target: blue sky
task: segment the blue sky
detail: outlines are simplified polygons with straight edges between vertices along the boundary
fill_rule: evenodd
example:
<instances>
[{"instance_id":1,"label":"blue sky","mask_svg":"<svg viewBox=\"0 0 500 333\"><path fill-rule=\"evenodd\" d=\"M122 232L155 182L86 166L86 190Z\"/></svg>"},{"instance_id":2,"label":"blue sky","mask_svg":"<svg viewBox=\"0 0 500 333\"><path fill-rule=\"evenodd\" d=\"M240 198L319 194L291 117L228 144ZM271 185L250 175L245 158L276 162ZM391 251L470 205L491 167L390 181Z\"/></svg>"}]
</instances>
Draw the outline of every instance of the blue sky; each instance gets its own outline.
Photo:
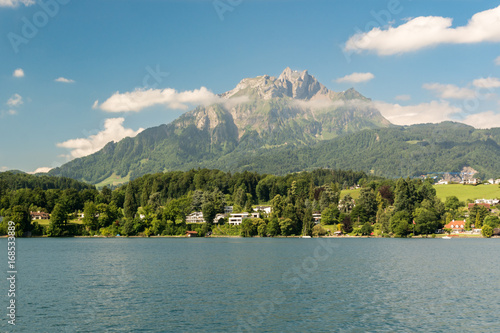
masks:
<instances>
[{"instance_id":1,"label":"blue sky","mask_svg":"<svg viewBox=\"0 0 500 333\"><path fill-rule=\"evenodd\" d=\"M116 0L0 0L0 170L17 169L29 172L58 166L73 158L86 155L97 150L109 141L135 135L143 129L171 121L197 104L213 100L215 94L231 90L241 79L266 74L277 76L288 66L297 70L307 70L331 90L340 91L353 87L373 100L383 115L396 124L457 120L482 128L500 125L500 9L498 2L475 0L418 0L359 0L355 1L289 0L208 0L204 1Z\"/></svg>"}]
</instances>

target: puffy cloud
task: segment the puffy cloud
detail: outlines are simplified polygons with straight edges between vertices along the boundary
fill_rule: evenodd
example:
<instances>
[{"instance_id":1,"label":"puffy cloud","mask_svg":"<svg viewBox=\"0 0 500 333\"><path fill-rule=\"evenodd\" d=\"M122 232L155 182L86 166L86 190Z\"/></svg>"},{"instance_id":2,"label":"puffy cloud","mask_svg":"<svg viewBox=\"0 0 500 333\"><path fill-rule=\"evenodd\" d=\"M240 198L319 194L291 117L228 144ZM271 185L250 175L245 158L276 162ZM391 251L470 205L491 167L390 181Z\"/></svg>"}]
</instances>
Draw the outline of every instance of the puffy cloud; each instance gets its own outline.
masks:
<instances>
[{"instance_id":1,"label":"puffy cloud","mask_svg":"<svg viewBox=\"0 0 500 333\"><path fill-rule=\"evenodd\" d=\"M12 109L11 109L7 111L1 110L0 111L0 118L3 118L5 116L9 116L18 114L17 113L17 111Z\"/></svg>"},{"instance_id":2,"label":"puffy cloud","mask_svg":"<svg viewBox=\"0 0 500 333\"><path fill-rule=\"evenodd\" d=\"M423 85L423 88L432 91L441 98L446 99L468 99L475 98L476 94L474 90L466 88L461 88L451 84L427 83Z\"/></svg>"},{"instance_id":3,"label":"puffy cloud","mask_svg":"<svg viewBox=\"0 0 500 333\"><path fill-rule=\"evenodd\" d=\"M25 76L24 71L23 69L19 68L17 69L15 69L13 73L13 77L20 78L21 78Z\"/></svg>"},{"instance_id":4,"label":"puffy cloud","mask_svg":"<svg viewBox=\"0 0 500 333\"><path fill-rule=\"evenodd\" d=\"M91 135L87 138L82 138L72 139L61 143L57 143L58 147L66 148L71 150L69 157L72 158L77 158L89 155L103 148L108 143L112 141L116 142L126 137L134 137L145 129L141 128L136 131L123 127L124 118L110 118L105 120L104 126L104 130L101 131L94 135Z\"/></svg>"},{"instance_id":5,"label":"puffy cloud","mask_svg":"<svg viewBox=\"0 0 500 333\"><path fill-rule=\"evenodd\" d=\"M460 108L450 105L448 101L432 101L429 103L424 103L416 105L404 106L382 102L374 102L374 106L378 109L385 118L394 124L399 125L409 125L421 123L439 123L443 121L452 120L452 116L458 114L462 111Z\"/></svg>"},{"instance_id":6,"label":"puffy cloud","mask_svg":"<svg viewBox=\"0 0 500 333\"><path fill-rule=\"evenodd\" d=\"M496 88L500 87L500 79L492 77L487 77L489 78L482 78L474 80L473 83L474 86L479 88L483 88L487 89Z\"/></svg>"},{"instance_id":7,"label":"puffy cloud","mask_svg":"<svg viewBox=\"0 0 500 333\"><path fill-rule=\"evenodd\" d=\"M0 0L0 7L12 7L12 8L16 7L20 4L24 4L26 6L30 6L35 4L35 1L33 0Z\"/></svg>"},{"instance_id":8,"label":"puffy cloud","mask_svg":"<svg viewBox=\"0 0 500 333\"><path fill-rule=\"evenodd\" d=\"M476 128L487 129L496 127L500 127L500 114L492 111L483 112L469 115L462 121L462 122L472 126Z\"/></svg>"},{"instance_id":9,"label":"puffy cloud","mask_svg":"<svg viewBox=\"0 0 500 333\"><path fill-rule=\"evenodd\" d=\"M397 100L402 101L406 101L411 100L411 96L409 95L397 95L399 96L395 96L394 99Z\"/></svg>"},{"instance_id":10,"label":"puffy cloud","mask_svg":"<svg viewBox=\"0 0 500 333\"><path fill-rule=\"evenodd\" d=\"M75 81L71 79L69 79L62 77L60 77L54 80L55 82L70 83L74 83Z\"/></svg>"},{"instance_id":11,"label":"puffy cloud","mask_svg":"<svg viewBox=\"0 0 500 333\"><path fill-rule=\"evenodd\" d=\"M416 51L428 47L436 46L442 44L468 44L486 42L500 42L500 6L495 8L474 14L466 25L454 28L452 27L453 19L449 18L432 16L422 17L416 17L397 27L391 26L386 29L382 29L378 27L374 28L368 32L355 34L345 43L345 50L354 52L371 51L375 52L380 55L390 55Z\"/></svg>"},{"instance_id":12,"label":"puffy cloud","mask_svg":"<svg viewBox=\"0 0 500 333\"><path fill-rule=\"evenodd\" d=\"M146 108L157 105L162 105L169 109L178 109L185 110L194 105L207 105L223 101L220 97L214 94L204 87L195 90L179 92L174 89L136 89L135 91L122 93L116 92L98 107L104 111L111 112L138 112ZM94 103L94 108L98 106Z\"/></svg>"},{"instance_id":13,"label":"puffy cloud","mask_svg":"<svg viewBox=\"0 0 500 333\"><path fill-rule=\"evenodd\" d=\"M7 105L11 107L17 107L23 104L22 96L16 93L7 101Z\"/></svg>"},{"instance_id":14,"label":"puffy cloud","mask_svg":"<svg viewBox=\"0 0 500 333\"><path fill-rule=\"evenodd\" d=\"M351 83L355 83L366 82L372 80L375 76L371 73L367 72L369 73L354 73L345 76L336 80L337 83L345 83L343 82Z\"/></svg>"}]
</instances>

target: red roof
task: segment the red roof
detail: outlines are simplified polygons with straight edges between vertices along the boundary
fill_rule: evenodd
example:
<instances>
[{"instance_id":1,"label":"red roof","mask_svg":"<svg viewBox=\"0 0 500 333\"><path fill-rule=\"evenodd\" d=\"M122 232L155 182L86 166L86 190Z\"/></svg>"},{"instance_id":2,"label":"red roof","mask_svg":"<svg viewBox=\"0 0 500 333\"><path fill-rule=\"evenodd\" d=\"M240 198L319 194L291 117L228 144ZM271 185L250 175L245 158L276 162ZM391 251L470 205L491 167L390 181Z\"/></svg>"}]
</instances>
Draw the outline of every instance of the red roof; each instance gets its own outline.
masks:
<instances>
[{"instance_id":1,"label":"red roof","mask_svg":"<svg viewBox=\"0 0 500 333\"><path fill-rule=\"evenodd\" d=\"M482 206L487 207L485 208L490 209L490 204L486 203L470 203L469 202L468 207L469 210L473 208L475 205Z\"/></svg>"},{"instance_id":2,"label":"red roof","mask_svg":"<svg viewBox=\"0 0 500 333\"><path fill-rule=\"evenodd\" d=\"M197 231L186 231L186 234L197 234Z\"/></svg>"},{"instance_id":3,"label":"red roof","mask_svg":"<svg viewBox=\"0 0 500 333\"><path fill-rule=\"evenodd\" d=\"M444 226L444 228L456 230L461 230L465 228L466 222L467 221L452 221L450 222Z\"/></svg>"}]
</instances>

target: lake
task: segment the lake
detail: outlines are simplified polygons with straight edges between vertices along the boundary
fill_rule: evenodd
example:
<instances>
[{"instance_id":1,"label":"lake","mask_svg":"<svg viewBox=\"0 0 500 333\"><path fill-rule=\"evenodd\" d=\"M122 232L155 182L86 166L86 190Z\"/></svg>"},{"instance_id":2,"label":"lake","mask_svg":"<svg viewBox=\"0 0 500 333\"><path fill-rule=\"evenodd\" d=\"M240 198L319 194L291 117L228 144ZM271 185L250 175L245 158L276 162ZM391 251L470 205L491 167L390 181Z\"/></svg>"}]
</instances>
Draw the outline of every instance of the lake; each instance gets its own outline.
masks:
<instances>
[{"instance_id":1,"label":"lake","mask_svg":"<svg viewBox=\"0 0 500 333\"><path fill-rule=\"evenodd\" d=\"M344 239L190 238L102 238L36 239L17 239L17 331L32 332L194 332L496 332L500 332L499 254L500 243L499 239ZM3 299L2 331L12 328L7 323L7 281L3 278L0 286ZM0 243L5 277L7 275L7 239L1 239Z\"/></svg>"}]
</instances>

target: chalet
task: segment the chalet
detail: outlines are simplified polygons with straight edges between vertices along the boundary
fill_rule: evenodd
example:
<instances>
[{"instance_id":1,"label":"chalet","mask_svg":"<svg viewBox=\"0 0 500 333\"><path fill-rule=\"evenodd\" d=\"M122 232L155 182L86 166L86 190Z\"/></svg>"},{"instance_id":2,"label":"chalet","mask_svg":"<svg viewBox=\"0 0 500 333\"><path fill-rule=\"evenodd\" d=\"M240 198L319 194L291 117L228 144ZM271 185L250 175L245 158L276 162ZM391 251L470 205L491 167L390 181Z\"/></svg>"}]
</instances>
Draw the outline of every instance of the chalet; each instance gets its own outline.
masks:
<instances>
[{"instance_id":1,"label":"chalet","mask_svg":"<svg viewBox=\"0 0 500 333\"><path fill-rule=\"evenodd\" d=\"M205 221L203 217L203 213L201 212L194 212L187 216L186 217L186 223L204 223Z\"/></svg>"},{"instance_id":2,"label":"chalet","mask_svg":"<svg viewBox=\"0 0 500 333\"><path fill-rule=\"evenodd\" d=\"M46 220L50 219L50 215L47 213L39 211L35 212L30 212L31 218L33 220Z\"/></svg>"},{"instance_id":3,"label":"chalet","mask_svg":"<svg viewBox=\"0 0 500 333\"><path fill-rule=\"evenodd\" d=\"M186 231L186 237L197 237L198 234L197 231Z\"/></svg>"},{"instance_id":4,"label":"chalet","mask_svg":"<svg viewBox=\"0 0 500 333\"><path fill-rule=\"evenodd\" d=\"M467 185L476 185L480 184L480 180L476 178L471 178L469 179L464 179L462 183L462 184Z\"/></svg>"},{"instance_id":5,"label":"chalet","mask_svg":"<svg viewBox=\"0 0 500 333\"><path fill-rule=\"evenodd\" d=\"M467 221L458 221L452 220L452 221L445 225L444 228L448 229L452 229L455 232L462 232L465 230L466 222Z\"/></svg>"},{"instance_id":6,"label":"chalet","mask_svg":"<svg viewBox=\"0 0 500 333\"><path fill-rule=\"evenodd\" d=\"M314 212L312 215L313 220L315 224L320 224L321 220L321 213L319 212Z\"/></svg>"}]
</instances>

